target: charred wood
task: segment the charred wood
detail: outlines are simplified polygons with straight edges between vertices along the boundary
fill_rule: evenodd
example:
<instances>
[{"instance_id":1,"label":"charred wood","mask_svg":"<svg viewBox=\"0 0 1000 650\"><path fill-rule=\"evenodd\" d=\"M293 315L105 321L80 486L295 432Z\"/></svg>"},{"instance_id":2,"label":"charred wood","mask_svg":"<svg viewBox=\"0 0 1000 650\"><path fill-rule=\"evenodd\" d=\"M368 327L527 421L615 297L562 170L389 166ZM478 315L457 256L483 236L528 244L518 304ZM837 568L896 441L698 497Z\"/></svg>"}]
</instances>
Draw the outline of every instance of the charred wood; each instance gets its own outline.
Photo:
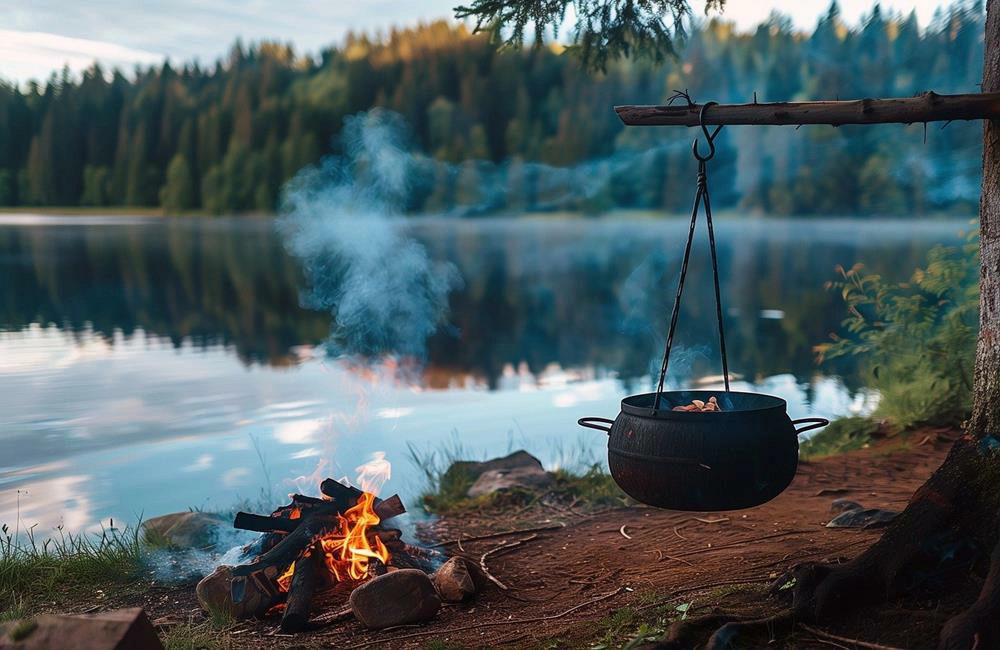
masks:
<instances>
[{"instance_id":1,"label":"charred wood","mask_svg":"<svg viewBox=\"0 0 1000 650\"><path fill-rule=\"evenodd\" d=\"M308 555L302 557L296 562L292 579L289 589L285 610L280 625L280 631L287 634L300 632L308 627L310 609L313 596L321 581L321 577L324 570L322 545L318 542L314 542L310 548Z\"/></svg>"}]
</instances>

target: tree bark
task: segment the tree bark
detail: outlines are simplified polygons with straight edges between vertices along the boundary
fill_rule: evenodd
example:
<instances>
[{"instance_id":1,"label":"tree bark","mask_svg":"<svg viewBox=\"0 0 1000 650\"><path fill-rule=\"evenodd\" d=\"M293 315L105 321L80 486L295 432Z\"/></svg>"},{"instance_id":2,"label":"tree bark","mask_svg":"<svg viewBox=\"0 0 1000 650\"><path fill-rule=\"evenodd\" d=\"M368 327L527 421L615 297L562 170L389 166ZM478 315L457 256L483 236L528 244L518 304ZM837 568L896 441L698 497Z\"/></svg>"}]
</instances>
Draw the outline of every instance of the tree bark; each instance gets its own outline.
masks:
<instances>
[{"instance_id":1,"label":"tree bark","mask_svg":"<svg viewBox=\"0 0 1000 650\"><path fill-rule=\"evenodd\" d=\"M1000 120L984 120L982 183L980 207L980 329L977 347L973 414L968 427L969 432L978 437L995 436L1000 437ZM987 4L987 18L985 30L983 92L994 92L1000 89L1000 8L996 0L989 0Z\"/></svg>"}]
</instances>

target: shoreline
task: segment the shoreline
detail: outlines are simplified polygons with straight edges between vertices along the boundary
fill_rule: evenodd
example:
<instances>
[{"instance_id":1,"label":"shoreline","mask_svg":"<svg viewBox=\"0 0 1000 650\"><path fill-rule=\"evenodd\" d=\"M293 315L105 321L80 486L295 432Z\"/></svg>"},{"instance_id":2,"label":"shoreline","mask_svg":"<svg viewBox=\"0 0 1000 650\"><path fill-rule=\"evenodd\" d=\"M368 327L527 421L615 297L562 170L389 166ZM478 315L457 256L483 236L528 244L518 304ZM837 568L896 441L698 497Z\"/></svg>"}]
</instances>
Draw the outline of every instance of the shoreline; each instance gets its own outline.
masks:
<instances>
[{"instance_id":1,"label":"shoreline","mask_svg":"<svg viewBox=\"0 0 1000 650\"><path fill-rule=\"evenodd\" d=\"M191 219L275 219L280 216L278 212L214 213L195 211L168 214L158 207L124 206L91 207L75 206L0 206L0 217L55 217ZM667 213L651 209L618 208L595 214L567 211L542 211L509 213L499 212L478 216L461 216L421 213L394 215L388 217L404 221L443 220L470 223L495 220L562 220L601 221L613 219L624 219L641 221L688 219L690 215L682 213ZM730 208L715 211L714 218L723 220L757 222L804 221L867 221L890 222L922 221L965 222L971 224L979 218L974 214L965 215L946 212L936 212L914 215L837 215L778 215Z\"/></svg>"}]
</instances>

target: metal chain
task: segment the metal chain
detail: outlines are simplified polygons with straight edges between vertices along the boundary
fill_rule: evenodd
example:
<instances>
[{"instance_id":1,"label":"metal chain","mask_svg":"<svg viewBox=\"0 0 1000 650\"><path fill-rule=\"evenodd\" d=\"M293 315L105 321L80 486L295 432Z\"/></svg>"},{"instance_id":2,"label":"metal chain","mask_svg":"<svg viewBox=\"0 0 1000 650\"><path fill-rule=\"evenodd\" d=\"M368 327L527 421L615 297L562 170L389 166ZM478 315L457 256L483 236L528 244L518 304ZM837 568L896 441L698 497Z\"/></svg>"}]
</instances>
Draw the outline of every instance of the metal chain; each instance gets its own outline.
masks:
<instances>
[{"instance_id":1,"label":"metal chain","mask_svg":"<svg viewBox=\"0 0 1000 650\"><path fill-rule=\"evenodd\" d=\"M716 308L725 391L730 392L728 363L724 332L723 316L716 246L707 177L707 161L714 157L715 152L714 139L722 129L721 125L710 134L705 124L705 110L716 102L709 102L702 106L700 114L701 126L709 147L709 153L705 156L700 155L697 138L692 145L692 151L698 163L697 188L675 297L652 411L659 411L662 393L677 324L698 214L699 205L704 204L710 247L716 304Z\"/></svg>"}]
</instances>

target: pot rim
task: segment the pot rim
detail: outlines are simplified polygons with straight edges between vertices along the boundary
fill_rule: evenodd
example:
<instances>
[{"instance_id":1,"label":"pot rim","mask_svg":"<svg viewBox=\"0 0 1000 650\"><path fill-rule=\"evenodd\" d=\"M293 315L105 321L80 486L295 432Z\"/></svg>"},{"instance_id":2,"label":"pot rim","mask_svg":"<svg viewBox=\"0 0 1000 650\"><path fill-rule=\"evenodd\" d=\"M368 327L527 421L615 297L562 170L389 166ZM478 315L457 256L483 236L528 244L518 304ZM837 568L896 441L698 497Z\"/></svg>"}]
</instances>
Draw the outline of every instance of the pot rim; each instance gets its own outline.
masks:
<instances>
[{"instance_id":1,"label":"pot rim","mask_svg":"<svg viewBox=\"0 0 1000 650\"><path fill-rule=\"evenodd\" d=\"M655 410L648 406L637 405L633 402L644 401L651 404L655 398L656 392L644 393L627 396L621 400L621 412L634 416L648 418L676 420L709 419L724 417L730 415L765 412L777 410L786 415L787 404L786 400L770 394L740 391L706 390L676 390L659 393L668 399L672 396L678 396L683 395L685 399L689 400L693 398L699 399L714 396L730 395L751 396L755 399L763 399L772 403L753 408L735 409L718 412L674 411L669 408L665 409Z\"/></svg>"}]
</instances>

